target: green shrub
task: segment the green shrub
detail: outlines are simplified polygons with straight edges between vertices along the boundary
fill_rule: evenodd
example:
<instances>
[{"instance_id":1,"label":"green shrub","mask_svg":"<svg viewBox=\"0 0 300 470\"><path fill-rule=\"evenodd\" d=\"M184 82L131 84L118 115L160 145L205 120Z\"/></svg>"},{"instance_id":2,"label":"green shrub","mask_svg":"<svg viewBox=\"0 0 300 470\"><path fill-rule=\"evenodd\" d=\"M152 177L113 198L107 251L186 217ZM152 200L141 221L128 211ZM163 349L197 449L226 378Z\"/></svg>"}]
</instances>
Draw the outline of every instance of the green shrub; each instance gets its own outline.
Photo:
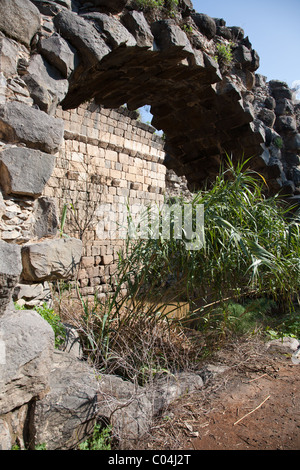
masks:
<instances>
[{"instance_id":1,"label":"green shrub","mask_svg":"<svg viewBox=\"0 0 300 470\"><path fill-rule=\"evenodd\" d=\"M227 44L219 43L216 45L217 51L217 55L216 57L217 61L226 65L230 65L233 59L232 50L232 46L233 44L231 42Z\"/></svg>"},{"instance_id":2,"label":"green shrub","mask_svg":"<svg viewBox=\"0 0 300 470\"><path fill-rule=\"evenodd\" d=\"M281 339L286 336L298 339L300 338L300 311L295 311L287 315L281 316L277 316L271 320L265 329L267 335L272 339Z\"/></svg>"}]
</instances>

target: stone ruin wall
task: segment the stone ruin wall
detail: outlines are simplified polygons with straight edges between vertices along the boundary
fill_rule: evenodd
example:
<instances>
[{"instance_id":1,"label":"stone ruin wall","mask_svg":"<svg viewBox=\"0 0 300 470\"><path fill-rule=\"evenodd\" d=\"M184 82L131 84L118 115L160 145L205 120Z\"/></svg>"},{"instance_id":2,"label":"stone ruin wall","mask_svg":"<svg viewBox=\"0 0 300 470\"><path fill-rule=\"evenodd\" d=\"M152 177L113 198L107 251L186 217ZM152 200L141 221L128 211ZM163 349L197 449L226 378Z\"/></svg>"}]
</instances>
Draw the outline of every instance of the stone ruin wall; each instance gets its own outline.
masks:
<instances>
[{"instance_id":1,"label":"stone ruin wall","mask_svg":"<svg viewBox=\"0 0 300 470\"><path fill-rule=\"evenodd\" d=\"M161 204L164 200L167 172L164 162L165 155L163 139L157 135L152 127L137 120L138 114L123 108L116 110L108 110L92 102L69 111L57 110L56 115L64 120L64 141L57 157L55 169L44 190L44 196L56 199L60 215L65 204L69 206L67 219L63 233L83 240L83 251L77 279L82 295L88 298L97 293L100 298L112 289L111 278L115 270L119 251L124 243L124 239L117 239L108 216L103 215L103 210L118 214L127 204L141 206L151 203Z\"/></svg>"},{"instance_id":2,"label":"stone ruin wall","mask_svg":"<svg viewBox=\"0 0 300 470\"><path fill-rule=\"evenodd\" d=\"M75 230L70 210L65 230L71 237L59 237L58 230L63 204L72 202L81 220L80 211L89 212L97 202L112 204L126 195L140 203L151 200L162 201L166 182L166 167L176 171L167 175L167 181L180 184L179 176L185 175L190 185L213 179L226 152L239 156L245 151L246 156L255 155L254 166L264 174L272 191L284 190L297 200L300 192L300 157L299 108L286 84L275 80L270 82L255 73L259 65L259 57L240 27L227 27L225 21L194 12L190 0L180 0L180 10L175 18L144 13L133 8L131 0L93 0L89 2L78 0L0 0L0 334L0 448L9 449L16 439L24 446L24 435L30 431L30 438L49 443L49 448L68 448L80 425L97 416L76 413L85 408L81 404L69 414L81 417L64 432L65 414L56 415L52 427L45 418L50 402L57 403L58 397L52 394L55 373L70 378L81 370L77 362L70 370L69 359L54 354L53 330L36 312L15 310L11 299L26 299L31 307L49 296L49 282L79 277L81 287L90 296L96 288L101 295L111 288L106 278L112 274L117 248L96 238L94 225L90 224L85 231ZM130 116L110 109L119 109L125 102L131 111L150 103L155 127L164 130L167 137L165 146L143 125L132 122ZM215 60L217 42L227 45L233 39L235 43L232 62L229 66ZM85 378L90 385L95 373L83 371L73 390L83 398ZM97 384L93 384L88 395L91 402L97 399ZM63 404L71 389L58 386ZM105 106L98 114L94 108Z\"/></svg>"}]
</instances>

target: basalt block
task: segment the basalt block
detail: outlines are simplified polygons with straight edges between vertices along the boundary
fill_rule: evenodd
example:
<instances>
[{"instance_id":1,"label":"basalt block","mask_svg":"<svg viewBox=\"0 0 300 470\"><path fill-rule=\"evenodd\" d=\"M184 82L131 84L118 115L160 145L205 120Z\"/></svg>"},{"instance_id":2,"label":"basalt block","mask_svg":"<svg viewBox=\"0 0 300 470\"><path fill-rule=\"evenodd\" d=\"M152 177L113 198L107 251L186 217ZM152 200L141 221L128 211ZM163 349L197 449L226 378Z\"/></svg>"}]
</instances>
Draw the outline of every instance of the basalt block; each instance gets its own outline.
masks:
<instances>
[{"instance_id":1,"label":"basalt block","mask_svg":"<svg viewBox=\"0 0 300 470\"><path fill-rule=\"evenodd\" d=\"M97 29L106 36L106 41L113 50L121 45L132 46L136 46L136 41L130 32L116 19L106 14L101 13L97 12L93 12L82 15L84 18L94 24Z\"/></svg>"},{"instance_id":2,"label":"basalt block","mask_svg":"<svg viewBox=\"0 0 300 470\"><path fill-rule=\"evenodd\" d=\"M146 20L142 12L134 10L126 12L122 17L121 20L130 33L134 36L139 47L145 47L152 48L154 38L149 25Z\"/></svg>"},{"instance_id":3,"label":"basalt block","mask_svg":"<svg viewBox=\"0 0 300 470\"><path fill-rule=\"evenodd\" d=\"M60 239L51 239L36 243L27 243L22 248L22 261L23 265L22 280L37 282L49 280L66 279L72 279L76 273L81 259L82 249L82 241L74 238L62 238Z\"/></svg>"},{"instance_id":4,"label":"basalt block","mask_svg":"<svg viewBox=\"0 0 300 470\"><path fill-rule=\"evenodd\" d=\"M68 91L68 82L61 74L58 69L49 64L40 54L35 54L31 59L27 70L27 74L24 75L23 80L25 81L30 92L30 96L39 107L43 111L50 114L53 114L57 106L64 98Z\"/></svg>"},{"instance_id":5,"label":"basalt block","mask_svg":"<svg viewBox=\"0 0 300 470\"><path fill-rule=\"evenodd\" d=\"M86 67L92 67L102 60L104 56L110 52L110 49L102 38L100 34L95 27L83 18L72 12L67 10L64 10L54 17L54 25L61 36L73 45L78 51L82 60Z\"/></svg>"},{"instance_id":6,"label":"basalt block","mask_svg":"<svg viewBox=\"0 0 300 470\"><path fill-rule=\"evenodd\" d=\"M52 367L52 357L54 346L54 332L50 325L35 311L29 311L13 310L5 313L1 319L0 333L3 348L2 361L0 361L0 415L8 412L27 403L32 399L40 396L48 389L49 383L49 374Z\"/></svg>"},{"instance_id":7,"label":"basalt block","mask_svg":"<svg viewBox=\"0 0 300 470\"><path fill-rule=\"evenodd\" d=\"M9 244L1 240L0 241L0 318L4 314L5 310L10 306L13 290L19 279L21 272L22 268L21 259L21 248L17 245Z\"/></svg>"},{"instance_id":8,"label":"basalt block","mask_svg":"<svg viewBox=\"0 0 300 470\"><path fill-rule=\"evenodd\" d=\"M51 153L56 153L61 145L63 137L63 121L50 116L44 112L19 102L10 102L0 106L0 139L10 143L25 143L28 147Z\"/></svg>"},{"instance_id":9,"label":"basalt block","mask_svg":"<svg viewBox=\"0 0 300 470\"><path fill-rule=\"evenodd\" d=\"M25 44L28 48L33 37L40 27L40 13L36 6L30 0L1 0L0 5L0 29L5 35Z\"/></svg>"},{"instance_id":10,"label":"basalt block","mask_svg":"<svg viewBox=\"0 0 300 470\"><path fill-rule=\"evenodd\" d=\"M64 39L60 35L56 33L50 37L42 39L39 46L39 49L42 55L46 58L48 62L59 70L64 78L68 78L74 70L76 66L78 60L76 57L76 50Z\"/></svg>"},{"instance_id":11,"label":"basalt block","mask_svg":"<svg viewBox=\"0 0 300 470\"><path fill-rule=\"evenodd\" d=\"M39 196L42 192L54 169L55 163L55 158L53 155L47 154L38 150L30 149L22 147L14 147L3 150L0 154L0 183L6 194L11 194L31 196L35 198Z\"/></svg>"}]
</instances>

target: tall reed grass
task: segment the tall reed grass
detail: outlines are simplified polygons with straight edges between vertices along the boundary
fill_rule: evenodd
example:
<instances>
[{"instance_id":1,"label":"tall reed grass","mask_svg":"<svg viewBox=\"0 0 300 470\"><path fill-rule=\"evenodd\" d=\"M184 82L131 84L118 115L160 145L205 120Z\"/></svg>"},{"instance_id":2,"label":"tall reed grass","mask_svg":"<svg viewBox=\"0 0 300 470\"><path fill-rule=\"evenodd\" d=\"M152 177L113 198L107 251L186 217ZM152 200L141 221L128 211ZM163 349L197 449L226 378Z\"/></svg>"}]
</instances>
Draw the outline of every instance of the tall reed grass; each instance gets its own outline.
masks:
<instances>
[{"instance_id":1,"label":"tall reed grass","mask_svg":"<svg viewBox=\"0 0 300 470\"><path fill-rule=\"evenodd\" d=\"M288 311L299 298L300 264L300 218L279 196L265 197L266 183L262 176L248 168L249 161L235 164L228 158L226 167L222 167L212 188L195 193L192 205L203 204L205 243L201 250L187 250L184 239L165 238L127 240L124 250L120 252L118 269L115 275L115 292L104 301L95 300L92 306L81 298L85 314L81 320L80 328L86 353L99 368L142 381L156 374L181 369L189 364L197 362L202 346L195 347L186 334L186 326L196 325L197 320L217 306L221 306L228 300L237 301L241 299L265 297L282 305ZM177 319L176 314L179 304L186 303L188 312L185 318Z\"/></svg>"}]
</instances>

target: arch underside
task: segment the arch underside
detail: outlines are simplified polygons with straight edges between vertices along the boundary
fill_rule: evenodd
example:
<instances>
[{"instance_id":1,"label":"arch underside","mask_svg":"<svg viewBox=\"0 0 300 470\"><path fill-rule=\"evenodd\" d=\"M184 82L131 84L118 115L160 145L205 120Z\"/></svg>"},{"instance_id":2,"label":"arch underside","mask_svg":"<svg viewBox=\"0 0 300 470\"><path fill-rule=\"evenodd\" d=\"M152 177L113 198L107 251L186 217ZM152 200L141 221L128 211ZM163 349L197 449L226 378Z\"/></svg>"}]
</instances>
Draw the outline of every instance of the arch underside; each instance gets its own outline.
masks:
<instances>
[{"instance_id":1,"label":"arch underside","mask_svg":"<svg viewBox=\"0 0 300 470\"><path fill-rule=\"evenodd\" d=\"M194 186L218 173L220 162L226 153L231 153L235 158L253 156L261 153L260 145L263 141L260 133L256 132L252 125L253 117L244 106L242 97L239 91L231 82L222 80L218 71L214 66L208 67L190 66L183 62L187 59L185 51L177 52L174 57L136 47L121 47L108 55L101 65L84 72L84 65L78 67L71 81L68 93L62 103L63 109L74 108L91 99L109 108L116 108L126 103L129 109L133 110L150 103L153 116L152 124L155 128L163 130L166 136L166 148L168 155L165 165L175 170L178 175L185 175L190 185Z\"/></svg>"}]
</instances>

